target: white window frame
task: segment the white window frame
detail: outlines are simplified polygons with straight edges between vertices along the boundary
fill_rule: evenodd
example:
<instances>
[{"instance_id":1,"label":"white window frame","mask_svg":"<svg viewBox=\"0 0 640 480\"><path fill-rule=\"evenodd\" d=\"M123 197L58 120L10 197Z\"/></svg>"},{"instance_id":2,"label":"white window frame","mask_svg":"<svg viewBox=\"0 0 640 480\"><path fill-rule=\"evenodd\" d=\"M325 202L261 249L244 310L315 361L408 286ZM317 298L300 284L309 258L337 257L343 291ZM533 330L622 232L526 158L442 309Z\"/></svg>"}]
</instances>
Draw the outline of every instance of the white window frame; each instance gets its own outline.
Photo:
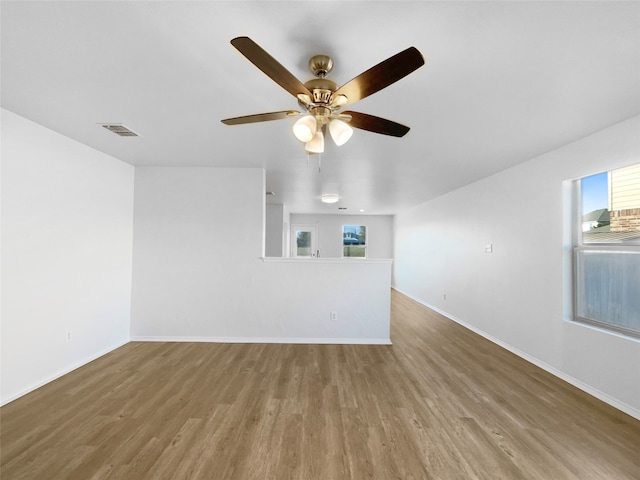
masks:
<instances>
[{"instance_id":1,"label":"white window frame","mask_svg":"<svg viewBox=\"0 0 640 480\"><path fill-rule=\"evenodd\" d=\"M571 261L572 265L571 300L572 313L571 318L575 322L588 325L636 339L640 339L640 327L638 330L600 319L586 318L578 314L582 309L579 303L579 296L582 280L579 276L581 261L585 254L619 254L640 255L640 240L611 240L604 242L592 242L584 243L582 228L582 209L581 180L590 176L589 174L572 181L571 209L572 249Z\"/></svg>"}]
</instances>

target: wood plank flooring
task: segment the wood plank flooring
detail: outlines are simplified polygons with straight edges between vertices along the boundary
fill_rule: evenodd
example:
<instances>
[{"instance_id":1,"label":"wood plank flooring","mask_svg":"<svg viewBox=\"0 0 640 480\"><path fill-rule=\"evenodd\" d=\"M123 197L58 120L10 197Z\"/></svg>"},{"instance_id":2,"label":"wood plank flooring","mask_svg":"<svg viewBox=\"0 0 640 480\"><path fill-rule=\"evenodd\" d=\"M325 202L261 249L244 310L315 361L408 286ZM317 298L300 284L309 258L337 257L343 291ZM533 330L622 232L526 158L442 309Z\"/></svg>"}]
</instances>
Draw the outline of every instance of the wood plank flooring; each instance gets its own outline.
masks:
<instances>
[{"instance_id":1,"label":"wood plank flooring","mask_svg":"<svg viewBox=\"0 0 640 480\"><path fill-rule=\"evenodd\" d=\"M0 479L5 480L32 479L385 479L510 479L589 480L640 479L640 422L608 406L473 333L393 291L392 302L392 346L165 343L131 343L1 408Z\"/></svg>"}]
</instances>

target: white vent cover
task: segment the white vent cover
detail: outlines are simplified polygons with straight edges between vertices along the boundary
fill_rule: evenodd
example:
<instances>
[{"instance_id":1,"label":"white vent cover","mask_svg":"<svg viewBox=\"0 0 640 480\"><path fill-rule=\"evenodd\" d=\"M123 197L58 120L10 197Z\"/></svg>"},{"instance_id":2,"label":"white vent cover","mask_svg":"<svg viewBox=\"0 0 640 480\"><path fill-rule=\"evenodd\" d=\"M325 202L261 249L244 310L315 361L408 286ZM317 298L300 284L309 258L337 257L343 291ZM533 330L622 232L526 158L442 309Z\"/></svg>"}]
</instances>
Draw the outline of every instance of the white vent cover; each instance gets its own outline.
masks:
<instances>
[{"instance_id":1,"label":"white vent cover","mask_svg":"<svg viewBox=\"0 0 640 480\"><path fill-rule=\"evenodd\" d=\"M121 124L101 124L102 127L120 136L127 137L136 137L140 136L140 135L131 130L127 127Z\"/></svg>"}]
</instances>

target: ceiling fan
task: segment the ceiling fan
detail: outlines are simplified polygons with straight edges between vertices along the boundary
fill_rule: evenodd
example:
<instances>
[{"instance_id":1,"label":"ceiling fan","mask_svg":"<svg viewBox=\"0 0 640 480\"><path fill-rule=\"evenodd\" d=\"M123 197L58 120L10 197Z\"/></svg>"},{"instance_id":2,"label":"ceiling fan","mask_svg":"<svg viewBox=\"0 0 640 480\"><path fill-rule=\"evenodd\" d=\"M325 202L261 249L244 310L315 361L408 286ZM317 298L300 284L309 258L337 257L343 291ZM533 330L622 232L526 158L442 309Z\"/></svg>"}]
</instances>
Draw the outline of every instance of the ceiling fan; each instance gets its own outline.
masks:
<instances>
[{"instance_id":1,"label":"ceiling fan","mask_svg":"<svg viewBox=\"0 0 640 480\"><path fill-rule=\"evenodd\" d=\"M324 149L324 139L327 127L336 145L342 145L348 141L353 132L352 127L376 133L398 137L404 136L411 128L390 120L354 111L342 111L342 108L358 101L398 81L422 66L425 62L419 51L413 46L396 54L362 73L340 87L326 77L333 67L333 60L327 55L314 55L309 62L309 67L315 78L304 83L300 81L260 46L248 37L236 37L230 43L253 64L297 99L300 106L304 111L303 116L294 123L293 132L297 139L305 144L305 150L311 154L323 153ZM296 110L285 110L223 119L222 124L235 125L284 119L297 116L301 113Z\"/></svg>"}]
</instances>

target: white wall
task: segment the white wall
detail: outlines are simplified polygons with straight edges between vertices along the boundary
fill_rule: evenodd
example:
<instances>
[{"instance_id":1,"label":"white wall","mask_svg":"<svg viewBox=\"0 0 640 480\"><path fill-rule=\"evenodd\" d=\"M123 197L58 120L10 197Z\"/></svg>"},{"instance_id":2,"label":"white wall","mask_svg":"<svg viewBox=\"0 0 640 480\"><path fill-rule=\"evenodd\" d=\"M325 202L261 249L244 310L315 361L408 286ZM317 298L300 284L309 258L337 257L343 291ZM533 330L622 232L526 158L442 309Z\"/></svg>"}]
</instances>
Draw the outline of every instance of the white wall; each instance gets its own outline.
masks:
<instances>
[{"instance_id":1,"label":"white wall","mask_svg":"<svg viewBox=\"0 0 640 480\"><path fill-rule=\"evenodd\" d=\"M254 265L262 254L264 211L264 173L263 169L203 168L139 168L135 176L133 298L131 336L212 336L221 335L236 324L247 303L251 302L251 276Z\"/></svg>"},{"instance_id":2,"label":"white wall","mask_svg":"<svg viewBox=\"0 0 640 480\"><path fill-rule=\"evenodd\" d=\"M133 211L133 167L51 131L3 109L2 114L2 243L1 400L3 404L127 342L129 338ZM71 332L71 341L66 340L67 332Z\"/></svg>"},{"instance_id":3,"label":"white wall","mask_svg":"<svg viewBox=\"0 0 640 480\"><path fill-rule=\"evenodd\" d=\"M291 214L287 205L284 205L283 220L284 249L283 256L286 257L290 257L291 255L290 234L290 230Z\"/></svg>"},{"instance_id":4,"label":"white wall","mask_svg":"<svg viewBox=\"0 0 640 480\"><path fill-rule=\"evenodd\" d=\"M267 204L266 209L265 245L265 256L270 257L281 257L285 256L285 243L284 206L275 204Z\"/></svg>"},{"instance_id":5,"label":"white wall","mask_svg":"<svg viewBox=\"0 0 640 480\"><path fill-rule=\"evenodd\" d=\"M632 415L640 418L640 342L564 320L564 312L569 275L566 258L570 248L563 209L563 181L631 164L640 161L640 116L627 121L399 214L395 218L394 286L400 291L442 312ZM485 244L493 244L493 254L484 253Z\"/></svg>"},{"instance_id":6,"label":"white wall","mask_svg":"<svg viewBox=\"0 0 640 480\"><path fill-rule=\"evenodd\" d=\"M264 222L264 171L259 169L173 168L136 168L135 186L133 302L131 332L133 339L148 340L332 342L343 343L389 343L391 263L384 262L312 261L285 259L261 260ZM338 311L338 321L330 321L330 311Z\"/></svg>"},{"instance_id":7,"label":"white wall","mask_svg":"<svg viewBox=\"0 0 640 480\"><path fill-rule=\"evenodd\" d=\"M255 301L249 314L252 324L246 335L273 342L308 343L384 344L390 344L390 294L391 260L293 259L285 259L266 259L264 265L258 265L253 281L255 286L254 295ZM337 312L337 320L331 320L330 312Z\"/></svg>"},{"instance_id":8,"label":"white wall","mask_svg":"<svg viewBox=\"0 0 640 480\"><path fill-rule=\"evenodd\" d=\"M301 224L318 226L318 246L321 258L342 258L342 226L347 225L367 225L367 257L373 259L393 259L393 216L389 215L338 215L316 214L291 214L290 221L292 225Z\"/></svg>"}]
</instances>

